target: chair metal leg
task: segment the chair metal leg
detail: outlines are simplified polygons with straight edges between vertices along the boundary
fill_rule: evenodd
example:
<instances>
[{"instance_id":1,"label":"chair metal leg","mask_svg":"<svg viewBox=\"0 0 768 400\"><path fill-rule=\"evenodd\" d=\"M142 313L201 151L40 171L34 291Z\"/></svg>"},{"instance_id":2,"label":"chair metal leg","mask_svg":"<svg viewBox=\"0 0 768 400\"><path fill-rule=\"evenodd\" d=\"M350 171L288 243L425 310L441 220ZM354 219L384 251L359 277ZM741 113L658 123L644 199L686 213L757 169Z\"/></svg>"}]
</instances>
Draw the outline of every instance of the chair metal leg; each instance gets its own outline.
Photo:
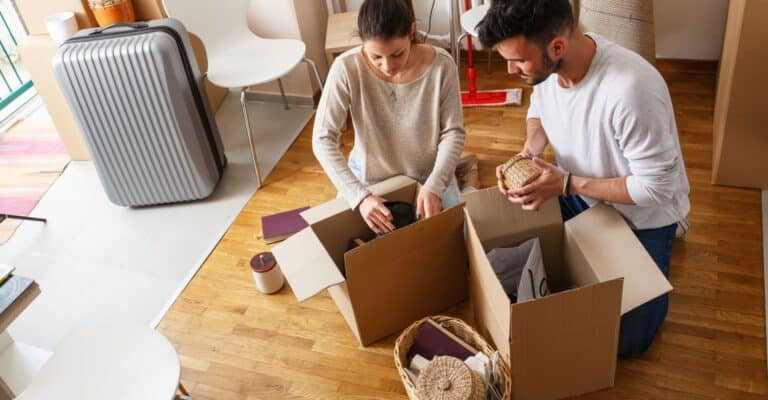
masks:
<instances>
[{"instance_id":1,"label":"chair metal leg","mask_svg":"<svg viewBox=\"0 0 768 400\"><path fill-rule=\"evenodd\" d=\"M282 99L284 105L284 109L288 111L289 107L287 100L282 83L281 79L279 79L277 80Z\"/></svg>"},{"instance_id":2,"label":"chair metal leg","mask_svg":"<svg viewBox=\"0 0 768 400\"><path fill-rule=\"evenodd\" d=\"M33 221L41 222L45 223L48 221L44 218L41 218L25 216L9 214L0 213L0 222L4 221L6 218L9 219L15 219Z\"/></svg>"},{"instance_id":3,"label":"chair metal leg","mask_svg":"<svg viewBox=\"0 0 768 400\"><path fill-rule=\"evenodd\" d=\"M177 392L179 392L175 395L174 400L192 400L192 398L180 381L177 387Z\"/></svg>"},{"instance_id":4,"label":"chair metal leg","mask_svg":"<svg viewBox=\"0 0 768 400\"><path fill-rule=\"evenodd\" d=\"M454 46L456 57L455 61L458 67L459 65L460 67L460 51L461 43L464 38L466 38L467 34L466 32L463 32L458 38L454 44Z\"/></svg>"},{"instance_id":5,"label":"chair metal leg","mask_svg":"<svg viewBox=\"0 0 768 400\"><path fill-rule=\"evenodd\" d=\"M262 178L259 167L258 162L256 151L255 143L253 138L248 116L247 108L246 95L247 87L244 87L241 91L240 97L240 101L245 125L246 129L246 133L248 138L251 151L251 154L258 182L258 187L262 187Z\"/></svg>"},{"instance_id":6,"label":"chair metal leg","mask_svg":"<svg viewBox=\"0 0 768 400\"><path fill-rule=\"evenodd\" d=\"M457 52L457 48L456 44L457 42L456 31L457 13L459 5L457 0L449 0L450 10L448 15L449 19L449 40L451 47L450 52L451 50L454 60L458 60L459 56Z\"/></svg>"},{"instance_id":7,"label":"chair metal leg","mask_svg":"<svg viewBox=\"0 0 768 400\"><path fill-rule=\"evenodd\" d=\"M321 78L315 63L310 59L305 57L303 60L305 63L309 64L313 71L318 84L320 90L322 91L324 88L324 86Z\"/></svg>"}]
</instances>

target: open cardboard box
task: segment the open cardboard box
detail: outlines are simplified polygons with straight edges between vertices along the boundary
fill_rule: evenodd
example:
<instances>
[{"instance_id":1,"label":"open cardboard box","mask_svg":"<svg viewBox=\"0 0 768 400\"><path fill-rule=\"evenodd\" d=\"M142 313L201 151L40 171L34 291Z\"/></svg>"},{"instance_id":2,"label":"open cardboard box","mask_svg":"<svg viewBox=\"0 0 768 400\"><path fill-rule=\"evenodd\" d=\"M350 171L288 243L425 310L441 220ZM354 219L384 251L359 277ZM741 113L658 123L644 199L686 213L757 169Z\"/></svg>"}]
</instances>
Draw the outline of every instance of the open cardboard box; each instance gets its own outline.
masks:
<instances>
[{"instance_id":1,"label":"open cardboard box","mask_svg":"<svg viewBox=\"0 0 768 400\"><path fill-rule=\"evenodd\" d=\"M556 399L586 393L614 385L620 317L629 311L671 290L670 285L619 213L609 206L600 204L563 224L557 199L550 200L537 212L523 211L520 206L509 202L495 187L464 195L467 230L466 244L470 263L470 295L476 322L481 333L492 342L510 364L514 399ZM539 237L549 286L553 293L548 296L511 305L485 254L494 248L515 246L533 237Z\"/></svg>"},{"instance_id":2,"label":"open cardboard box","mask_svg":"<svg viewBox=\"0 0 768 400\"><path fill-rule=\"evenodd\" d=\"M431 218L419 221L347 251L352 238L366 237L370 231L357 210L351 210L345 200L338 198L301 213L310 225L281 243L272 250L297 299L302 302L327 288L331 296L360 343L366 345L409 326L412 322L429 315L434 315L466 299L468 294L468 263L464 239L464 213L461 205L450 208ZM370 187L369 191L390 201L405 201L415 204L420 185L408 177L396 177ZM340 266L346 266L346 280L340 271Z\"/></svg>"}]
</instances>

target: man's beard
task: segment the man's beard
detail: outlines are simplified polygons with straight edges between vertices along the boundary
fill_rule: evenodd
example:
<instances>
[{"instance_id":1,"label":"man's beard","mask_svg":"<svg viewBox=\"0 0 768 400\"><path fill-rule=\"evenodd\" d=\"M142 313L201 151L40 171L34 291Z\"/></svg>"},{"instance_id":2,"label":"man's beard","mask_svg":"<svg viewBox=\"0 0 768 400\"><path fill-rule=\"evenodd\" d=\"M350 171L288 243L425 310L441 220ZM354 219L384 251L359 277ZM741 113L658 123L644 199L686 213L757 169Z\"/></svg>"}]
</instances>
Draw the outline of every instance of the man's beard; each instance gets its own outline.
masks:
<instances>
[{"instance_id":1,"label":"man's beard","mask_svg":"<svg viewBox=\"0 0 768 400\"><path fill-rule=\"evenodd\" d=\"M554 73L561 67L562 59L555 61L551 59L545 51L542 54L542 67L545 72L531 76L521 75L521 78L527 83L534 86L539 84L545 81L550 75Z\"/></svg>"}]
</instances>

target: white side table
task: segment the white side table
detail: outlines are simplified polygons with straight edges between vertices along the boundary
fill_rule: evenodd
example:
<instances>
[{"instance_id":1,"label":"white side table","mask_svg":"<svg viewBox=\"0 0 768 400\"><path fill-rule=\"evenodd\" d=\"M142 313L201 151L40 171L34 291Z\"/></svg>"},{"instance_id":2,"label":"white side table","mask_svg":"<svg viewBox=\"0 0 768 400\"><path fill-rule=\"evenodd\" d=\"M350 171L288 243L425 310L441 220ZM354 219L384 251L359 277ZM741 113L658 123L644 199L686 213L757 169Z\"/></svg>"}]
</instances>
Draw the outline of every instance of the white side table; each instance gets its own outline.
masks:
<instances>
[{"instance_id":1,"label":"white side table","mask_svg":"<svg viewBox=\"0 0 768 400\"><path fill-rule=\"evenodd\" d=\"M180 365L177 354L167 339L148 326L124 322L110 322L86 325L75 329L62 340L51 357L24 392L19 396L17 400L41 400L60 399L99 400L107 399L116 400L170 400L174 398L180 378Z\"/></svg>"},{"instance_id":2,"label":"white side table","mask_svg":"<svg viewBox=\"0 0 768 400\"><path fill-rule=\"evenodd\" d=\"M29 383L52 354L46 350L17 341L5 330L33 301L41 292L37 283L33 282L31 286L26 290L6 309L0 315L0 400L13 399L19 393L25 389ZM8 280L4 285L12 284Z\"/></svg>"}]
</instances>

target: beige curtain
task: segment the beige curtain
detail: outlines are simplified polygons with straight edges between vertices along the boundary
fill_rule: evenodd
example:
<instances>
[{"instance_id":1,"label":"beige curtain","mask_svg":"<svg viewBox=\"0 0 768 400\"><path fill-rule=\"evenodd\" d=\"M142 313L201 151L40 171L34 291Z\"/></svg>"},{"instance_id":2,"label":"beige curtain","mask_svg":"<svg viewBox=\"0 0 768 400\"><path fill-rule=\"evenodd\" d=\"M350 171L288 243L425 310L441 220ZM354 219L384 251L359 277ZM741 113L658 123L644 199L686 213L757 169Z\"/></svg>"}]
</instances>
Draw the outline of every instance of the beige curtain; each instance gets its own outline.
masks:
<instances>
[{"instance_id":1,"label":"beige curtain","mask_svg":"<svg viewBox=\"0 0 768 400\"><path fill-rule=\"evenodd\" d=\"M620 45L636 52L653 64L655 63L655 49L653 0L578 0L578 17L581 28L586 32L594 32Z\"/></svg>"}]
</instances>

